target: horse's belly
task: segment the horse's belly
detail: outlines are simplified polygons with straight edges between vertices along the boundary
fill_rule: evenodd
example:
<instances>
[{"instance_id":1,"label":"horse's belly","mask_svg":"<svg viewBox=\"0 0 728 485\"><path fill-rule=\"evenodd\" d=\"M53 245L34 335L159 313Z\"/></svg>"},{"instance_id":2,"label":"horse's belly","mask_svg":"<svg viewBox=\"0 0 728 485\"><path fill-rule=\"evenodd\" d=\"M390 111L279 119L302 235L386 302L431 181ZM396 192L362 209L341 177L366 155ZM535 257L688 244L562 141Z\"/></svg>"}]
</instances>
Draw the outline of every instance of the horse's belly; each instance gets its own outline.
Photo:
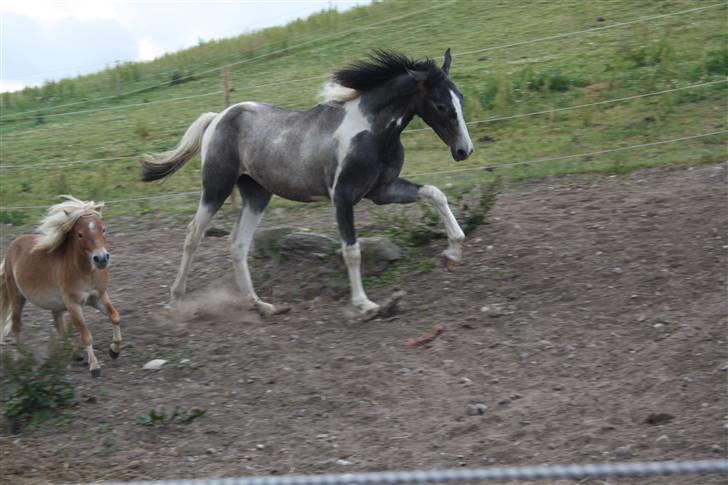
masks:
<instances>
[{"instance_id":1,"label":"horse's belly","mask_svg":"<svg viewBox=\"0 0 728 485\"><path fill-rule=\"evenodd\" d=\"M59 289L51 287L42 287L38 288L30 287L23 287L22 283L18 280L18 287L25 298L31 303L39 307L52 311L60 311L66 308L62 295Z\"/></svg>"}]
</instances>

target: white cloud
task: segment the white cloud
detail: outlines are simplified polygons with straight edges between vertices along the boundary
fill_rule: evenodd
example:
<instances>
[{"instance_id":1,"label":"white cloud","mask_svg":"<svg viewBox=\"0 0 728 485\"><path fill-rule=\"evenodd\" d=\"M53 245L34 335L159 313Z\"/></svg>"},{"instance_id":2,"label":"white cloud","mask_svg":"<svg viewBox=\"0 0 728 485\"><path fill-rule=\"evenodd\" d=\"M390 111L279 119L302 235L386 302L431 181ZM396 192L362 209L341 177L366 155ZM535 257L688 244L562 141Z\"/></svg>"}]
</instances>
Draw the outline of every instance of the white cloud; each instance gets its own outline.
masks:
<instances>
[{"instance_id":1,"label":"white cloud","mask_svg":"<svg viewBox=\"0 0 728 485\"><path fill-rule=\"evenodd\" d=\"M137 45L139 53L138 60L143 61L148 61L154 59L163 55L165 51L162 47L155 43L155 41L149 38L142 38L137 40Z\"/></svg>"}]
</instances>

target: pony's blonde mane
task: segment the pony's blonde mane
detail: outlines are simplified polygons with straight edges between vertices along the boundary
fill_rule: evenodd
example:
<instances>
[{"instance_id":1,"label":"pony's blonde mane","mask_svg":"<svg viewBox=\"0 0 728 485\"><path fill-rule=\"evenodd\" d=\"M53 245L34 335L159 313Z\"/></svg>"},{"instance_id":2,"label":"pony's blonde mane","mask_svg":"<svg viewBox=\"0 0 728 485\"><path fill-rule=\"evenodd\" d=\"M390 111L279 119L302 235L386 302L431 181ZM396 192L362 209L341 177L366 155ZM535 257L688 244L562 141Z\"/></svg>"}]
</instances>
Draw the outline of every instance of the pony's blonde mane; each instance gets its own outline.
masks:
<instances>
[{"instance_id":1,"label":"pony's blonde mane","mask_svg":"<svg viewBox=\"0 0 728 485\"><path fill-rule=\"evenodd\" d=\"M100 209L104 206L103 202L99 203L92 201L82 201L69 195L61 195L60 197L66 199L65 201L50 207L37 230L39 234L32 250L36 251L40 250L50 252L56 250L63 242L67 233L71 230L79 218L88 215L94 215L101 218Z\"/></svg>"}]
</instances>

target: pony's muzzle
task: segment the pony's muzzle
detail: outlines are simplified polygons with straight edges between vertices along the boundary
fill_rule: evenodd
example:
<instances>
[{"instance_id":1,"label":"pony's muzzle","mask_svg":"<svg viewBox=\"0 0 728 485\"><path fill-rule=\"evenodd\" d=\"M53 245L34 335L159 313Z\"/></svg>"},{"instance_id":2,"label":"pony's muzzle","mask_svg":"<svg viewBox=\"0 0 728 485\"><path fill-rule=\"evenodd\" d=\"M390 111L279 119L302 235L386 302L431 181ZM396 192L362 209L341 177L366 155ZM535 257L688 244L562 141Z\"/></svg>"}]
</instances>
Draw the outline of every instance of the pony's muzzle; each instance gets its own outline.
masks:
<instances>
[{"instance_id":1,"label":"pony's muzzle","mask_svg":"<svg viewBox=\"0 0 728 485\"><path fill-rule=\"evenodd\" d=\"M92 259L95 266L99 269L104 269L108 266L110 258L110 254L105 250L96 254L93 254Z\"/></svg>"}]
</instances>

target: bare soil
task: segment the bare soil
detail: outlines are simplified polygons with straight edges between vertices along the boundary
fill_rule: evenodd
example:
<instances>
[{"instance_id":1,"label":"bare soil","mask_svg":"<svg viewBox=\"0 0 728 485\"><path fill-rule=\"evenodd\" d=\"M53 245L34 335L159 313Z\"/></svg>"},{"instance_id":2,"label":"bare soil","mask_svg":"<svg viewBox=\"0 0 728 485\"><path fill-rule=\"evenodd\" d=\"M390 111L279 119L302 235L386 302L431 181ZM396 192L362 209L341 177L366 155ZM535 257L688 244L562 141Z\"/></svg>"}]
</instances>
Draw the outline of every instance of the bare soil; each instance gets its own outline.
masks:
<instances>
[{"instance_id":1,"label":"bare soil","mask_svg":"<svg viewBox=\"0 0 728 485\"><path fill-rule=\"evenodd\" d=\"M93 380L84 365L74 365L69 374L78 391L78 403L64 417L13 436L4 422L0 427L0 482L7 484L232 476L598 462L700 459L728 456L726 260L728 256L727 165L682 169L655 169L617 177L574 176L513 185L499 198L489 223L475 230L465 244L465 263L450 273L438 265L431 271L403 274L394 284L370 289L370 298L383 301L396 287L407 292L397 316L363 323L346 317L347 291L342 268L323 268L315 263L254 260L251 268L261 294L274 303L290 303L291 313L263 319L237 303L226 238L203 240L191 275L189 301L174 311L164 308L181 253L185 224L152 224L144 220L109 221L113 268L111 296L122 315L126 347L116 362L106 355L112 329L100 314L89 314L104 376ZM171 411L176 407L205 409L207 414L190 422L142 427L135 419L153 409ZM276 212L269 214L268 222L334 228L327 210ZM33 348L44 349L51 329L49 314L29 307L23 336ZM721 483L721 476L613 480L608 483ZM429 343L412 346L407 341L431 333L437 324L445 329ZM170 361L159 371L141 370L154 357ZM439 239L425 250L433 259L446 243ZM369 225L366 205L359 211L360 228Z\"/></svg>"}]
</instances>

